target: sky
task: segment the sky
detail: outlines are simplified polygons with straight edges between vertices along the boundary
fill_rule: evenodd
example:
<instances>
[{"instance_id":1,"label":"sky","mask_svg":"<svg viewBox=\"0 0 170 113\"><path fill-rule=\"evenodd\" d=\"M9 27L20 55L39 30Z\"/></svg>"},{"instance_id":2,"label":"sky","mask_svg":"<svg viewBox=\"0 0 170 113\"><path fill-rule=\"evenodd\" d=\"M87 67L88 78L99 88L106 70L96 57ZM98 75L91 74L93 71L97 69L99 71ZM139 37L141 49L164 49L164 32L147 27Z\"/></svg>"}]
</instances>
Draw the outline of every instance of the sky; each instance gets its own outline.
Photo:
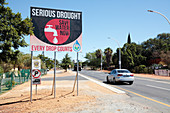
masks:
<instances>
[{"instance_id":1,"label":"sky","mask_svg":"<svg viewBox=\"0 0 170 113\"><path fill-rule=\"evenodd\" d=\"M109 47L115 52L117 47L119 47L115 40L117 40L121 48L127 41L128 35L130 32L131 41L139 44L151 38L155 38L158 34L163 33L170 33L170 26L164 17L156 13L147 12L147 10L151 10L159 12L166 16L170 20L170 0L5 0L10 4L6 5L11 8L14 13L20 12L23 19L30 16L30 7L36 7L56 9L67 10L77 11L81 11L82 13L82 53L79 53L79 60L83 61L87 60L84 58L87 52L93 52L98 49L104 50ZM57 52L57 60L60 61L62 60L66 53L68 53L72 60L76 60L78 54L74 52ZM45 52L45 56L50 58L54 58L54 52ZM21 51L25 53L30 53L30 46L25 48L20 48ZM30 37L25 35L25 39L28 44L30 44ZM42 54L42 52L33 52L34 56L37 56L38 54ZM112 39L108 39L109 36Z\"/></svg>"}]
</instances>

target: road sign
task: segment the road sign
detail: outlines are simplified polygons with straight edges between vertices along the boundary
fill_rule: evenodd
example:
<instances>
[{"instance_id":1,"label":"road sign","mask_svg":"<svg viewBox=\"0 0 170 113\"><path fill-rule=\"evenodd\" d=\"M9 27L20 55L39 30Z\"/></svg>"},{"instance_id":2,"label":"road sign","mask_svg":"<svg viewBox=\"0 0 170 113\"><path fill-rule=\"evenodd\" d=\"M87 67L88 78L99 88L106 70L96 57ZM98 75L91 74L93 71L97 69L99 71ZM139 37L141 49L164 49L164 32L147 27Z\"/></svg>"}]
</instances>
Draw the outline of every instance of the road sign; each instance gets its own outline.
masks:
<instances>
[{"instance_id":1,"label":"road sign","mask_svg":"<svg viewBox=\"0 0 170 113\"><path fill-rule=\"evenodd\" d=\"M37 69L33 69L32 72L33 79L33 83L34 85L37 84L41 84L41 71Z\"/></svg>"},{"instance_id":2,"label":"road sign","mask_svg":"<svg viewBox=\"0 0 170 113\"><path fill-rule=\"evenodd\" d=\"M82 50L82 12L74 11L63 10L55 9L44 8L36 7L32 7L30 8L32 23L33 21L34 31L34 35L31 35L30 38L30 47L31 51L64 51L62 52L66 51L70 52L74 51L77 52L81 52Z\"/></svg>"},{"instance_id":3,"label":"road sign","mask_svg":"<svg viewBox=\"0 0 170 113\"><path fill-rule=\"evenodd\" d=\"M41 84L41 78L35 79L33 77L33 82L32 80L34 86L35 85Z\"/></svg>"},{"instance_id":4,"label":"road sign","mask_svg":"<svg viewBox=\"0 0 170 113\"><path fill-rule=\"evenodd\" d=\"M33 78L40 78L41 74L41 71L37 69L33 69L32 74Z\"/></svg>"},{"instance_id":5,"label":"road sign","mask_svg":"<svg viewBox=\"0 0 170 113\"><path fill-rule=\"evenodd\" d=\"M41 60L33 60L32 63L32 69L39 69L40 71L41 67Z\"/></svg>"}]
</instances>

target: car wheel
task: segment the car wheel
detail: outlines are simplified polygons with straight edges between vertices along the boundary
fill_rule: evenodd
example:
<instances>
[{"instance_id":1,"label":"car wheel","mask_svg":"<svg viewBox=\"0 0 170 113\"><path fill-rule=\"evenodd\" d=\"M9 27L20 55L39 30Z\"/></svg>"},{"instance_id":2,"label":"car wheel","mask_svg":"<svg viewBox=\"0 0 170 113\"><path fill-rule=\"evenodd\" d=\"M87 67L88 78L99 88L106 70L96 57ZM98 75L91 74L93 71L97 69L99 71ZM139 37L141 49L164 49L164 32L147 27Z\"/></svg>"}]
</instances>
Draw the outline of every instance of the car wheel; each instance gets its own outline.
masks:
<instances>
[{"instance_id":1,"label":"car wheel","mask_svg":"<svg viewBox=\"0 0 170 113\"><path fill-rule=\"evenodd\" d=\"M133 83L133 81L131 81L130 80L129 85L132 85Z\"/></svg>"},{"instance_id":2,"label":"car wheel","mask_svg":"<svg viewBox=\"0 0 170 113\"><path fill-rule=\"evenodd\" d=\"M111 83L110 82L107 75L106 81L107 79L107 83Z\"/></svg>"},{"instance_id":3,"label":"car wheel","mask_svg":"<svg viewBox=\"0 0 170 113\"><path fill-rule=\"evenodd\" d=\"M113 78L113 83L116 84L117 83L115 78Z\"/></svg>"}]
</instances>

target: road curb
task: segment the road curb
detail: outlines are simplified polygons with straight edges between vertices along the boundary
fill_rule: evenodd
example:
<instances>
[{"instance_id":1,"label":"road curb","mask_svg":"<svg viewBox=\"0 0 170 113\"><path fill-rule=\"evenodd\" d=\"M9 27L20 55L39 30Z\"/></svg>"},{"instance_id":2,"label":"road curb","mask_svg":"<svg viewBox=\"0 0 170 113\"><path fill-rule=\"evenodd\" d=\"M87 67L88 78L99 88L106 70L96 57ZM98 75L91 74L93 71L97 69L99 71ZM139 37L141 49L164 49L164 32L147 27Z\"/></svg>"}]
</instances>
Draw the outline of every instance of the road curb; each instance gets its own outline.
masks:
<instances>
[{"instance_id":1,"label":"road curb","mask_svg":"<svg viewBox=\"0 0 170 113\"><path fill-rule=\"evenodd\" d=\"M95 80L91 78L79 73L79 75L95 83L108 89L116 93L121 94L125 94L125 92L114 87L108 85Z\"/></svg>"}]
</instances>

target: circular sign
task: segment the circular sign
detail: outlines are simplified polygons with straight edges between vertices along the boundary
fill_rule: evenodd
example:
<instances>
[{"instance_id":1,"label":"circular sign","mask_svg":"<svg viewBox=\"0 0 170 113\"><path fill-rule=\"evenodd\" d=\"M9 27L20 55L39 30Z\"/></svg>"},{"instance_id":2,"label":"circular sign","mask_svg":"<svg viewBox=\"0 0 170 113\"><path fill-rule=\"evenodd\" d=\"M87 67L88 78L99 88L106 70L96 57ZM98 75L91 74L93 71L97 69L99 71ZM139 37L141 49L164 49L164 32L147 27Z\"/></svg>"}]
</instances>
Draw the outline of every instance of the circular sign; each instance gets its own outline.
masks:
<instances>
[{"instance_id":1,"label":"circular sign","mask_svg":"<svg viewBox=\"0 0 170 113\"><path fill-rule=\"evenodd\" d=\"M40 78L41 74L41 71L37 69L34 69L32 72L33 79L34 78Z\"/></svg>"},{"instance_id":2,"label":"circular sign","mask_svg":"<svg viewBox=\"0 0 170 113\"><path fill-rule=\"evenodd\" d=\"M67 41L70 35L70 20L64 19L53 19L49 21L48 21L46 25L45 24L44 33L49 42L50 42L54 44L62 44Z\"/></svg>"}]
</instances>

